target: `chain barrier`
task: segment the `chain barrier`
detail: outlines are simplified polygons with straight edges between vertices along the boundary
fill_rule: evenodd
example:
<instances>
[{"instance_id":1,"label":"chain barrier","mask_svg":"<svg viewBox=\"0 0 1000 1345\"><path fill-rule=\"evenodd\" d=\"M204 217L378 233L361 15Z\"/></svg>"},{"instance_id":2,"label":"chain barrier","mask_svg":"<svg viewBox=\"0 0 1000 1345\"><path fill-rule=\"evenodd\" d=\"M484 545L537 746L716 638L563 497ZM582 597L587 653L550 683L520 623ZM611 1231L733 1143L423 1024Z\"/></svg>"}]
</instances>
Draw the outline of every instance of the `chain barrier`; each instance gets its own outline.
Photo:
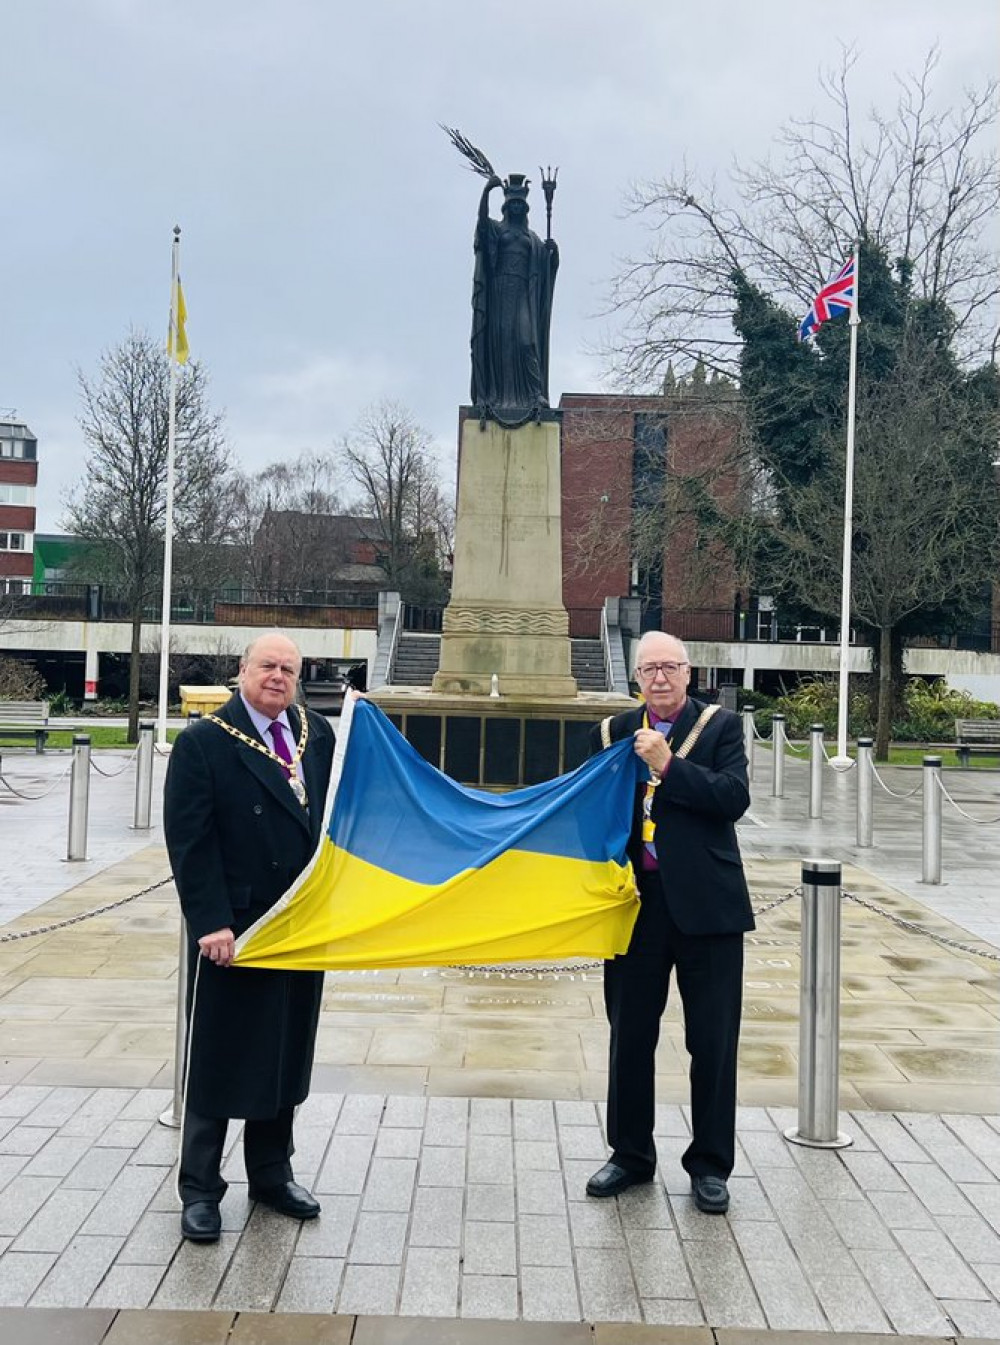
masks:
<instances>
[{"instance_id":1,"label":"chain barrier","mask_svg":"<svg viewBox=\"0 0 1000 1345\"><path fill-rule=\"evenodd\" d=\"M90 764L92 768L97 774L106 778L116 778L134 767L138 753L133 752L124 766L118 770L114 771L107 771L101 768L92 754Z\"/></svg>"},{"instance_id":2,"label":"chain barrier","mask_svg":"<svg viewBox=\"0 0 1000 1345\"><path fill-rule=\"evenodd\" d=\"M899 793L891 789L884 781L879 773L877 768L872 761L871 770L874 778L884 791L891 797L898 800L908 800L921 792L923 785L923 779L911 790L904 793Z\"/></svg>"},{"instance_id":3,"label":"chain barrier","mask_svg":"<svg viewBox=\"0 0 1000 1345\"><path fill-rule=\"evenodd\" d=\"M771 735L764 736L757 727L755 720L751 720L753 732L757 740L763 742L770 742L773 740Z\"/></svg>"},{"instance_id":4,"label":"chain barrier","mask_svg":"<svg viewBox=\"0 0 1000 1345\"><path fill-rule=\"evenodd\" d=\"M920 934L941 945L996 962L1000 962L1000 952L974 946L935 932L913 921L908 920L889 911L843 888L842 895L856 904L875 913L908 932Z\"/></svg>"},{"instance_id":5,"label":"chain barrier","mask_svg":"<svg viewBox=\"0 0 1000 1345\"><path fill-rule=\"evenodd\" d=\"M842 774L846 773L855 768L857 764L856 759L852 759L849 764L843 765L835 765L828 752L824 741L820 738L821 751L826 762L835 773Z\"/></svg>"},{"instance_id":6,"label":"chain barrier","mask_svg":"<svg viewBox=\"0 0 1000 1345\"><path fill-rule=\"evenodd\" d=\"M937 782L942 794L959 814L971 822L978 825L995 825L1000 821L1000 817L990 819L974 817L961 807L950 793L939 776Z\"/></svg>"},{"instance_id":7,"label":"chain barrier","mask_svg":"<svg viewBox=\"0 0 1000 1345\"><path fill-rule=\"evenodd\" d=\"M65 769L39 794L26 794L17 789L0 770L0 781L10 792L23 801L31 802L40 800L51 794L70 772L72 768L72 759Z\"/></svg>"},{"instance_id":8,"label":"chain barrier","mask_svg":"<svg viewBox=\"0 0 1000 1345\"><path fill-rule=\"evenodd\" d=\"M50 924L29 930L0 934L0 944L12 942L54 932L82 922L122 907L160 888L173 881L172 873L166 877L130 895L99 907Z\"/></svg>"},{"instance_id":9,"label":"chain barrier","mask_svg":"<svg viewBox=\"0 0 1000 1345\"><path fill-rule=\"evenodd\" d=\"M753 908L753 914L756 919L768 913L772 910L784 904L793 898L802 894L802 888L800 884L787 893L771 901L763 906Z\"/></svg>"}]
</instances>

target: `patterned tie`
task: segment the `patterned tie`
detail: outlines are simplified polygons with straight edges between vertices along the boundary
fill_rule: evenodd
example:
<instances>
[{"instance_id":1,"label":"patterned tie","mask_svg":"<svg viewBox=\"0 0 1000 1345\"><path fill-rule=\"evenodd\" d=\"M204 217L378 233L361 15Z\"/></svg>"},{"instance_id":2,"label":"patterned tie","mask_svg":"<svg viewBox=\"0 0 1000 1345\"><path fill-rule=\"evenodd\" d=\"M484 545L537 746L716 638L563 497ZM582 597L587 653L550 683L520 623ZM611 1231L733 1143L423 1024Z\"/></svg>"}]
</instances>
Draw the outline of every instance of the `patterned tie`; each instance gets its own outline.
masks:
<instances>
[{"instance_id":1,"label":"patterned tie","mask_svg":"<svg viewBox=\"0 0 1000 1345\"><path fill-rule=\"evenodd\" d=\"M277 720L270 723L269 730L273 739L275 753L286 763L291 763L292 757L282 724ZM282 765L281 769L286 780L290 778L291 773L287 765Z\"/></svg>"}]
</instances>

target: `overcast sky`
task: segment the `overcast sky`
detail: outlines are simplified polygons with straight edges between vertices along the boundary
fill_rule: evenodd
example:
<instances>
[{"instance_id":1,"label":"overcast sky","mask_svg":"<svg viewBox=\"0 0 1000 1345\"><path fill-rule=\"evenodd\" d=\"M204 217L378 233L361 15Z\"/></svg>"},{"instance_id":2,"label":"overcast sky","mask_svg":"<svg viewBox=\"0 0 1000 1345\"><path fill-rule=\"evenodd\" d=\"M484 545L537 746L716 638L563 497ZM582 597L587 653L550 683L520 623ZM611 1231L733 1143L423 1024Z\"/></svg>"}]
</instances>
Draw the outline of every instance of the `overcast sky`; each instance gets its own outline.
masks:
<instances>
[{"instance_id":1,"label":"overcast sky","mask_svg":"<svg viewBox=\"0 0 1000 1345\"><path fill-rule=\"evenodd\" d=\"M553 231L562 251L552 330L551 396L600 387L598 311L617 258L642 249L642 226L623 217L621 200L630 182L660 176L684 159L702 175L723 177L733 160L760 158L789 114L824 110L817 73L838 63L840 44L856 44L855 106L894 105L893 74L917 69L935 41L942 51L934 88L946 100L995 73L1000 29L996 0L842 0L836 5L787 0L680 5L668 0L379 0L351 5L334 0L172 0L26 0L5 5L0 27L7 87L0 114L0 154L6 181L0 405L25 419L39 439L38 531L60 530L62 495L82 472L76 369L87 371L133 327L166 334L172 225L183 226L182 265L191 352L210 370L213 405L226 411L229 438L243 466L256 469L282 456L334 446L370 402L389 395L406 405L434 438L451 477L458 406L468 398L472 233L481 182L466 169L437 124L455 125L486 152L503 175L559 164ZM532 225L544 230L544 208L536 184Z\"/></svg>"}]
</instances>

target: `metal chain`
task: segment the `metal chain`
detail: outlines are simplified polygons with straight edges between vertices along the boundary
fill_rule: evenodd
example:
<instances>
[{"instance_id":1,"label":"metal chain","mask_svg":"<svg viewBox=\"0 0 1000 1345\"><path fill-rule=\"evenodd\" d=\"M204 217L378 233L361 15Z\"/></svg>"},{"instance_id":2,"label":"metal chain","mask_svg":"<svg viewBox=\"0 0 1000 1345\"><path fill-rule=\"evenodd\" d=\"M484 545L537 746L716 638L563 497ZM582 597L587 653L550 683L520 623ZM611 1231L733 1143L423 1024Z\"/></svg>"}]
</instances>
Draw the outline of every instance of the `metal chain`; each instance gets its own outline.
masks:
<instances>
[{"instance_id":1,"label":"metal chain","mask_svg":"<svg viewBox=\"0 0 1000 1345\"><path fill-rule=\"evenodd\" d=\"M135 764L137 753L136 751L129 758L125 765L120 769L116 771L107 771L101 768L97 763L93 755L91 755L90 762L92 768L100 775L106 778L116 778L131 769Z\"/></svg>"},{"instance_id":2,"label":"metal chain","mask_svg":"<svg viewBox=\"0 0 1000 1345\"><path fill-rule=\"evenodd\" d=\"M985 950L934 932L915 922L894 914L846 889L842 889L842 896L865 908L883 917L892 923L910 932L923 935L944 946L993 961L1000 962L1000 952Z\"/></svg>"},{"instance_id":3,"label":"metal chain","mask_svg":"<svg viewBox=\"0 0 1000 1345\"><path fill-rule=\"evenodd\" d=\"M801 886L797 886L787 893L775 899L761 907L757 907L753 908L753 916L759 917L784 904L796 896L801 896L802 890Z\"/></svg>"},{"instance_id":4,"label":"metal chain","mask_svg":"<svg viewBox=\"0 0 1000 1345\"><path fill-rule=\"evenodd\" d=\"M977 825L995 825L1000 821L1000 817L990 819L974 817L961 807L948 790L940 776L936 776L936 780L942 794L961 816Z\"/></svg>"},{"instance_id":5,"label":"metal chain","mask_svg":"<svg viewBox=\"0 0 1000 1345\"><path fill-rule=\"evenodd\" d=\"M899 793L891 789L882 779L873 761L871 764L871 770L875 779L882 788L889 796L898 800L906 800L921 792L923 785L922 779L915 788L905 793Z\"/></svg>"},{"instance_id":6,"label":"metal chain","mask_svg":"<svg viewBox=\"0 0 1000 1345\"><path fill-rule=\"evenodd\" d=\"M26 794L15 788L0 770L0 781L10 792L23 801L38 801L54 791L57 786L62 782L72 769L72 760L52 782L49 787L38 794Z\"/></svg>"},{"instance_id":7,"label":"metal chain","mask_svg":"<svg viewBox=\"0 0 1000 1345\"><path fill-rule=\"evenodd\" d=\"M0 944L12 942L53 932L79 923L119 908L173 881L172 873L166 877L132 894L102 906L47 925L29 930L0 934Z\"/></svg>"}]
</instances>

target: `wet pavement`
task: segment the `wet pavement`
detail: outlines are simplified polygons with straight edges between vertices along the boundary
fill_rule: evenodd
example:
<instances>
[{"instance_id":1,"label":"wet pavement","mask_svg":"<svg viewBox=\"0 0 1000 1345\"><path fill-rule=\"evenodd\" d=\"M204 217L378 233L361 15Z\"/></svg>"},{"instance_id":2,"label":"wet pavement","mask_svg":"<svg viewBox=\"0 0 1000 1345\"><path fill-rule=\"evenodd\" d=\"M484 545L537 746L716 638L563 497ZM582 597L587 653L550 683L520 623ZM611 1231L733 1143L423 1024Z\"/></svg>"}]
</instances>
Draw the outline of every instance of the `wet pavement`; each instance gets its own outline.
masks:
<instances>
[{"instance_id":1,"label":"wet pavement","mask_svg":"<svg viewBox=\"0 0 1000 1345\"><path fill-rule=\"evenodd\" d=\"M172 1171L177 1135L156 1123L172 1085L178 917L170 882L108 913L40 935L0 943L0 1298L0 1344L9 1340L714 1341L731 1345L850 1332L1000 1338L1000 984L996 948L1000 831L945 815L944 886L920 885L919 802L877 798L875 851L852 845L852 779L830 779L824 823L805 820L804 767L788 763L785 800L773 800L759 751L753 814L740 830L760 926L748 942L737 1159L730 1215L718 1220L694 1212L678 1158L687 1140L686 1061L677 1006L668 1009L657 1063L661 1166L656 1182L604 1203L584 1198L583 1183L606 1154L602 1122L607 1038L597 966L338 973L327 977L312 1095L299 1118L296 1172L324 1202L319 1222L301 1227L247 1202L240 1158L232 1157L222 1243L209 1249L180 1243ZM5 936L62 921L159 883L169 875L160 833L130 831L132 777L94 779L89 864L64 862L66 794L0 804ZM799 915L795 890L803 856L843 858L841 1125L855 1143L841 1152L790 1146L781 1133L797 1119ZM998 774L949 772L954 797L984 817L1000 813ZM49 786L66 759L4 755L4 775L26 794ZM894 790L911 788L920 772L885 772ZM123 754L100 754L106 771L128 765Z\"/></svg>"}]
</instances>

